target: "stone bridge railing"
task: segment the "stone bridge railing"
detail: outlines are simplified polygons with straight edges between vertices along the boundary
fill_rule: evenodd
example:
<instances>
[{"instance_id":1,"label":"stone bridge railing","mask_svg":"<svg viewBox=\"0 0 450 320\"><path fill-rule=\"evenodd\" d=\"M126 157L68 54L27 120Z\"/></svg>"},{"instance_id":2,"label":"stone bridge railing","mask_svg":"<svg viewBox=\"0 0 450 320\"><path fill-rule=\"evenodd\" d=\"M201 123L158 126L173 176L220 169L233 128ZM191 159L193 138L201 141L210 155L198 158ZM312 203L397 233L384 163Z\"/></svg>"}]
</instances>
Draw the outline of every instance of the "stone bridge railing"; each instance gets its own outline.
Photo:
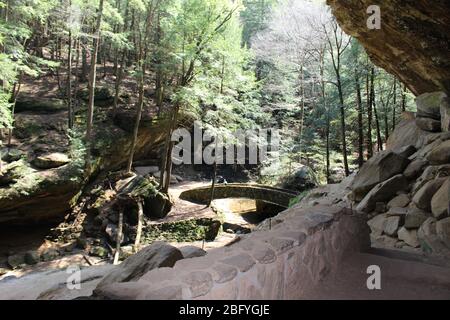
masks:
<instances>
[{"instance_id":1,"label":"stone bridge railing","mask_svg":"<svg viewBox=\"0 0 450 320\"><path fill-rule=\"evenodd\" d=\"M263 185L253 184L216 184L214 191L214 199L237 198L245 198L259 200L263 201L283 207L288 209L290 202L290 200L299 194L293 191ZM181 199L194 202L207 204L211 196L211 186L192 189L184 192L180 195Z\"/></svg>"},{"instance_id":2,"label":"stone bridge railing","mask_svg":"<svg viewBox=\"0 0 450 320\"><path fill-rule=\"evenodd\" d=\"M135 282L114 283L101 288L99 292L103 297L110 299L235 299L300 299L305 296L307 290L315 287L327 274L336 270L345 254L365 250L370 245L368 228L363 218L344 208L317 206L309 209L289 209L273 219L270 230L261 230L242 237L240 241L230 246L211 250L203 257L180 260L171 268L163 268L151 270Z\"/></svg>"}]
</instances>

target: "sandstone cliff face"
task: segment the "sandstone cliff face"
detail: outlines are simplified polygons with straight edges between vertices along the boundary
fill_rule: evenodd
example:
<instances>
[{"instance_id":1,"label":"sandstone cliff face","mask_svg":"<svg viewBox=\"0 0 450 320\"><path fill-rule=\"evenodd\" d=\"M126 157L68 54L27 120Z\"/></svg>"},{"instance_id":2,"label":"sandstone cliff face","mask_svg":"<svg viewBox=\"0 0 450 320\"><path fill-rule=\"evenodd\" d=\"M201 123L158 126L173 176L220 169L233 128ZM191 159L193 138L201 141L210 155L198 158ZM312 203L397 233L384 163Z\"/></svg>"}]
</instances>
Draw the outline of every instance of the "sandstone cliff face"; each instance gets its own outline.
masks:
<instances>
[{"instance_id":1,"label":"sandstone cliff face","mask_svg":"<svg viewBox=\"0 0 450 320\"><path fill-rule=\"evenodd\" d=\"M366 49L373 62L379 66L396 75L403 81L414 94L418 95L426 92L441 91L450 92L450 35L449 31L450 21L450 0L394 0L384 1L358 0L327 0L327 4L331 7L332 11L338 22L345 32L357 38ZM370 16L367 12L367 8L374 4L379 5L381 10L381 30L372 30L367 27L367 20Z\"/></svg>"},{"instance_id":2,"label":"sandstone cliff face","mask_svg":"<svg viewBox=\"0 0 450 320\"><path fill-rule=\"evenodd\" d=\"M64 130L50 130L47 124L35 129L34 134L26 135L20 130L27 128L29 122L23 120L20 113L17 117L18 127L15 134L23 134L22 141L29 141L30 148L26 151L11 149L10 153L15 150L21 153L16 157L2 153L5 162L4 173L0 174L0 224L24 224L46 222L63 219L64 215L74 206L87 180L83 177L84 155L79 154L73 142L69 144L62 137L66 134ZM92 149L94 174L106 170L115 170L119 168L127 161L131 144L130 131L133 127L135 115L131 112L118 114L114 121L108 120L99 125L95 133L94 145ZM165 143L167 120L155 121L144 114L138 136L134 159L150 159ZM46 119L51 118L53 127L63 128L65 121L65 117L52 118L46 115ZM36 118L36 114L27 114L33 123L39 123L43 118ZM46 159L58 155L68 158L63 162L58 162L53 159ZM40 164L35 160L45 158L45 163ZM63 153L55 153L55 149Z\"/></svg>"}]
</instances>

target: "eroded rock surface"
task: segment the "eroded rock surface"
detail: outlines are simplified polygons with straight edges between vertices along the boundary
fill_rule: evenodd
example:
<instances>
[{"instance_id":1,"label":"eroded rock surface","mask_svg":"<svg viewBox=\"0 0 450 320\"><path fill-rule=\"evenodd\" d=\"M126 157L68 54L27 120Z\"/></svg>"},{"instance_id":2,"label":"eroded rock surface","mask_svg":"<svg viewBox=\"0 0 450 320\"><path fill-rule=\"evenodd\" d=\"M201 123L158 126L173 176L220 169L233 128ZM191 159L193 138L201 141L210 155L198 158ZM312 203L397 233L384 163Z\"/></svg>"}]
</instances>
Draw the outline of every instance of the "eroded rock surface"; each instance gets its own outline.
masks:
<instances>
[{"instance_id":1,"label":"eroded rock surface","mask_svg":"<svg viewBox=\"0 0 450 320\"><path fill-rule=\"evenodd\" d=\"M336 0L327 0L327 4L331 6L334 15L345 32L357 38L363 45L374 63L398 76L408 86L411 91L417 95L424 93L442 90L450 92L450 40L448 29L450 22L450 2L443 0L430 1L424 0L407 1L403 0L380 1L375 4L380 6L381 20L381 30L369 29L366 24L369 17L367 13L368 7L374 4L371 0L350 1Z\"/></svg>"}]
</instances>

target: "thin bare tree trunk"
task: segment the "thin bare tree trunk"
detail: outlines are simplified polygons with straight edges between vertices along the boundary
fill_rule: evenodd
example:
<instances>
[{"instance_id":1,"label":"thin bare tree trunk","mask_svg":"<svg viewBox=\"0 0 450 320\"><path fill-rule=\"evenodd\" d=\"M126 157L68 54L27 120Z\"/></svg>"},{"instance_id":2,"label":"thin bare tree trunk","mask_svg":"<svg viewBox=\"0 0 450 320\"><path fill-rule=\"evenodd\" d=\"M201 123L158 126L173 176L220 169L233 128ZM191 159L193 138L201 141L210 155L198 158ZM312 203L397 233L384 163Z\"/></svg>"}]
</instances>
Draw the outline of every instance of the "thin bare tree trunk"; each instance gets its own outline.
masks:
<instances>
[{"instance_id":1,"label":"thin bare tree trunk","mask_svg":"<svg viewBox=\"0 0 450 320\"><path fill-rule=\"evenodd\" d=\"M215 161L214 164L213 170L213 174L211 190L210 199L208 205L210 207L214 199L214 195L216 182L217 170L217 161Z\"/></svg>"},{"instance_id":2,"label":"thin bare tree trunk","mask_svg":"<svg viewBox=\"0 0 450 320\"><path fill-rule=\"evenodd\" d=\"M136 236L134 247L134 251L137 252L140 250L140 245L142 232L143 222L143 206L142 201L137 201L138 209L138 222Z\"/></svg>"},{"instance_id":3,"label":"thin bare tree trunk","mask_svg":"<svg viewBox=\"0 0 450 320\"><path fill-rule=\"evenodd\" d=\"M304 124L305 114L305 99L304 78L304 73L303 64L300 71L301 72L300 81L300 92L302 101L301 104L301 117L300 121L299 140L299 162L300 164L302 159L303 139Z\"/></svg>"},{"instance_id":4,"label":"thin bare tree trunk","mask_svg":"<svg viewBox=\"0 0 450 320\"><path fill-rule=\"evenodd\" d=\"M69 29L68 59L68 69L67 82L67 86L68 118L68 125L69 129L72 129L73 125L73 116L72 95L72 34L70 30Z\"/></svg>"},{"instance_id":5,"label":"thin bare tree trunk","mask_svg":"<svg viewBox=\"0 0 450 320\"><path fill-rule=\"evenodd\" d=\"M223 94L224 86L225 69L225 55L222 55L222 60L221 77L220 90L220 94Z\"/></svg>"},{"instance_id":6,"label":"thin bare tree trunk","mask_svg":"<svg viewBox=\"0 0 450 320\"><path fill-rule=\"evenodd\" d=\"M116 246L116 250L113 263L115 265L117 265L119 261L121 248L121 244L123 229L123 208L121 208L119 214L119 219L117 231Z\"/></svg>"},{"instance_id":7,"label":"thin bare tree trunk","mask_svg":"<svg viewBox=\"0 0 450 320\"><path fill-rule=\"evenodd\" d=\"M167 150L168 148L166 155L166 173L163 191L163 193L167 193L169 189L171 177L172 169L172 152L174 144L174 142L170 141ZM174 112L173 118L172 119L172 123L170 127L171 129L169 133L169 139L171 140L172 133L173 133L177 125L178 118L179 106L176 106Z\"/></svg>"},{"instance_id":8,"label":"thin bare tree trunk","mask_svg":"<svg viewBox=\"0 0 450 320\"><path fill-rule=\"evenodd\" d=\"M396 127L396 117L397 99L397 80L398 79L394 78L394 92L393 103L392 120L392 131L394 131Z\"/></svg>"},{"instance_id":9,"label":"thin bare tree trunk","mask_svg":"<svg viewBox=\"0 0 450 320\"><path fill-rule=\"evenodd\" d=\"M143 104L144 88L144 79L145 67L142 68L143 75L142 73L139 86L139 91L138 106L137 111L134 128L131 147L128 161L127 166L127 172L131 172L132 170L133 161L136 145L140 122L142 117Z\"/></svg>"},{"instance_id":10,"label":"thin bare tree trunk","mask_svg":"<svg viewBox=\"0 0 450 320\"><path fill-rule=\"evenodd\" d=\"M358 110L358 164L360 168L363 166L364 162L364 146L363 148L364 143L363 122L363 110L362 106L361 89L359 81L359 77L358 72L355 67L355 79L357 108Z\"/></svg>"},{"instance_id":11,"label":"thin bare tree trunk","mask_svg":"<svg viewBox=\"0 0 450 320\"><path fill-rule=\"evenodd\" d=\"M12 108L11 115L13 119L13 124L14 122L15 112L15 108L18 96L20 91L22 80L22 75L19 75L19 77L18 82L15 83L13 87L12 96ZM8 130L8 140L7 145L10 146L12 145L13 127Z\"/></svg>"},{"instance_id":12,"label":"thin bare tree trunk","mask_svg":"<svg viewBox=\"0 0 450 320\"><path fill-rule=\"evenodd\" d=\"M404 85L402 95L402 112L405 112L406 110L406 95L407 87L408 86Z\"/></svg>"},{"instance_id":13,"label":"thin bare tree trunk","mask_svg":"<svg viewBox=\"0 0 450 320\"><path fill-rule=\"evenodd\" d=\"M89 83L89 93L88 116L87 120L86 143L86 162L87 174L89 174L91 169L90 161L91 161L92 134L93 123L94 109L95 90L96 82L96 66L98 50L100 39L100 29L102 17L104 0L100 0L98 16L97 17L97 23L95 31L92 57L91 60L91 67Z\"/></svg>"},{"instance_id":14,"label":"thin bare tree trunk","mask_svg":"<svg viewBox=\"0 0 450 320\"><path fill-rule=\"evenodd\" d=\"M368 155L368 159L372 158L373 154L372 130L372 123L373 119L372 108L372 90L373 84L374 68L372 68L372 70L369 83L369 75L367 75L366 87L367 93L368 123L367 134L367 143Z\"/></svg>"}]
</instances>

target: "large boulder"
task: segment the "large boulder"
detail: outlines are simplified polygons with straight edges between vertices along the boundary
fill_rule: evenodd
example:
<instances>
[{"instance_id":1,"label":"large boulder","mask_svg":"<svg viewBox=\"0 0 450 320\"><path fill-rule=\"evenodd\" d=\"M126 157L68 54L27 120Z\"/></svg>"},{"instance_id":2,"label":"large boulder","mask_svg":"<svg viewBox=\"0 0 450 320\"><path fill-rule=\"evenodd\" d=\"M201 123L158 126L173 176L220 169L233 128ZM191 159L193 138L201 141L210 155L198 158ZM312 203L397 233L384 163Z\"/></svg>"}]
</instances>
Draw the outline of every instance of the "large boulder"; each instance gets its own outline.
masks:
<instances>
[{"instance_id":1,"label":"large boulder","mask_svg":"<svg viewBox=\"0 0 450 320\"><path fill-rule=\"evenodd\" d=\"M27 112L40 113L45 114L61 112L67 110L67 103L62 99L46 99L34 98L22 97L18 97L15 107L15 113Z\"/></svg>"},{"instance_id":2,"label":"large boulder","mask_svg":"<svg viewBox=\"0 0 450 320\"><path fill-rule=\"evenodd\" d=\"M437 192L444 182L446 178L439 178L427 182L414 196L412 200L415 205L419 208L429 212L431 211L431 201L436 192Z\"/></svg>"},{"instance_id":3,"label":"large boulder","mask_svg":"<svg viewBox=\"0 0 450 320\"><path fill-rule=\"evenodd\" d=\"M442 131L446 132L450 132L450 104L448 96L446 96L442 101L441 106L441 110L440 108L441 114L441 123Z\"/></svg>"},{"instance_id":4,"label":"large boulder","mask_svg":"<svg viewBox=\"0 0 450 320\"><path fill-rule=\"evenodd\" d=\"M389 137L387 143L387 150L391 150L395 151L405 146L409 145L413 145L418 148L422 146L422 142L427 135L430 133L422 130L416 125L416 121L414 116L412 116L412 120L410 117L405 117L405 113L403 119L396 127Z\"/></svg>"},{"instance_id":5,"label":"large boulder","mask_svg":"<svg viewBox=\"0 0 450 320\"><path fill-rule=\"evenodd\" d=\"M303 166L298 170L283 183L283 188L291 190L295 190L302 191L306 190L311 189L318 186L319 184L317 177L314 171L310 167L306 166Z\"/></svg>"},{"instance_id":6,"label":"large boulder","mask_svg":"<svg viewBox=\"0 0 450 320\"><path fill-rule=\"evenodd\" d=\"M423 159L420 158L416 159L408 165L404 172L405 177L409 179L414 179L418 177L423 171L426 166L428 165L428 161L427 161Z\"/></svg>"},{"instance_id":7,"label":"large boulder","mask_svg":"<svg viewBox=\"0 0 450 320\"><path fill-rule=\"evenodd\" d=\"M15 254L8 257L7 260L8 265L13 269L14 269L18 268L26 263L24 254L22 254L18 253L20 254Z\"/></svg>"},{"instance_id":8,"label":"large boulder","mask_svg":"<svg viewBox=\"0 0 450 320\"><path fill-rule=\"evenodd\" d=\"M390 201L389 200L388 206L387 204L388 209L395 208L405 208L411 201L410 197L406 194L401 194L397 196Z\"/></svg>"},{"instance_id":9,"label":"large boulder","mask_svg":"<svg viewBox=\"0 0 450 320\"><path fill-rule=\"evenodd\" d=\"M427 213L421 210L417 209L411 209L413 210L408 210L407 214L405 216L405 220L404 227L407 229L418 229L427 219Z\"/></svg>"},{"instance_id":10,"label":"large boulder","mask_svg":"<svg viewBox=\"0 0 450 320\"><path fill-rule=\"evenodd\" d=\"M10 184L17 181L19 178L20 180L20 175L18 171L19 168L20 170L20 163L18 162L14 162L12 163L7 165L2 168L2 171L0 171L0 187L8 186Z\"/></svg>"},{"instance_id":11,"label":"large boulder","mask_svg":"<svg viewBox=\"0 0 450 320\"><path fill-rule=\"evenodd\" d=\"M438 191L434 195L431 201L431 209L433 216L439 219L450 215L450 178L447 178Z\"/></svg>"},{"instance_id":12,"label":"large boulder","mask_svg":"<svg viewBox=\"0 0 450 320\"><path fill-rule=\"evenodd\" d=\"M116 187L119 193L118 198L125 206L129 202L131 202L133 206L136 201L143 201L144 205L144 213L147 217L160 219L165 217L171 210L173 206L173 201L169 195L161 193L157 189L157 182L151 178L136 175L134 176L120 180L116 183Z\"/></svg>"},{"instance_id":13,"label":"large boulder","mask_svg":"<svg viewBox=\"0 0 450 320\"><path fill-rule=\"evenodd\" d=\"M1 159L7 162L12 162L20 160L21 158L25 156L25 152L24 152L21 150L13 148L9 148L4 154L2 150L2 154Z\"/></svg>"},{"instance_id":14,"label":"large boulder","mask_svg":"<svg viewBox=\"0 0 450 320\"><path fill-rule=\"evenodd\" d=\"M95 89L94 98L94 102L96 106L107 106L111 105L114 100L114 93L112 89L108 87L96 87ZM82 99L87 102L89 99L89 92L88 88L84 88L78 92L78 96Z\"/></svg>"},{"instance_id":15,"label":"large boulder","mask_svg":"<svg viewBox=\"0 0 450 320\"><path fill-rule=\"evenodd\" d=\"M141 166L139 167L135 167L135 169L136 173L142 176L145 176L159 172L159 167L157 166Z\"/></svg>"},{"instance_id":16,"label":"large boulder","mask_svg":"<svg viewBox=\"0 0 450 320\"><path fill-rule=\"evenodd\" d=\"M398 238L403 241L410 246L415 248L420 246L420 245L417 234L417 230L409 230L404 227L402 227L398 232Z\"/></svg>"},{"instance_id":17,"label":"large boulder","mask_svg":"<svg viewBox=\"0 0 450 320\"><path fill-rule=\"evenodd\" d=\"M405 190L408 186L408 181L403 175L399 174L375 186L362 200L358 205L356 209L358 211L368 213L372 212L375 208L377 202L386 202L392 199L397 193L397 192Z\"/></svg>"},{"instance_id":18,"label":"large boulder","mask_svg":"<svg viewBox=\"0 0 450 320\"><path fill-rule=\"evenodd\" d=\"M115 125L127 132L132 134L134 127L136 117L136 113L132 112L128 110L122 110L115 112L113 120ZM145 128L149 129L154 126L153 115L148 112L143 112L141 118L140 129Z\"/></svg>"},{"instance_id":19,"label":"large boulder","mask_svg":"<svg viewBox=\"0 0 450 320\"><path fill-rule=\"evenodd\" d=\"M450 140L446 140L436 146L429 154L427 158L427 159L430 163L434 165L445 164L449 164L450 162Z\"/></svg>"},{"instance_id":20,"label":"large boulder","mask_svg":"<svg viewBox=\"0 0 450 320\"><path fill-rule=\"evenodd\" d=\"M390 217L386 214L381 214L376 216L367 222L367 223L370 228L373 235L378 236L382 235L386 226L387 219Z\"/></svg>"},{"instance_id":21,"label":"large boulder","mask_svg":"<svg viewBox=\"0 0 450 320\"><path fill-rule=\"evenodd\" d=\"M419 117L417 117L416 122L416 124L420 129L431 132L440 132L441 130L441 121L429 118Z\"/></svg>"},{"instance_id":22,"label":"large boulder","mask_svg":"<svg viewBox=\"0 0 450 320\"><path fill-rule=\"evenodd\" d=\"M420 189L428 182L436 178L438 178L450 176L450 164L446 165L436 166L430 166L425 169L421 175L416 181L411 191L415 194Z\"/></svg>"},{"instance_id":23,"label":"large boulder","mask_svg":"<svg viewBox=\"0 0 450 320\"><path fill-rule=\"evenodd\" d=\"M65 165L70 162L70 158L66 155L62 153L51 153L49 154L48 154L36 157L32 162L32 164L36 167L40 169L46 169L57 168L62 166Z\"/></svg>"},{"instance_id":24,"label":"large boulder","mask_svg":"<svg viewBox=\"0 0 450 320\"><path fill-rule=\"evenodd\" d=\"M436 232L438 237L445 246L449 249L450 249L450 217L436 222Z\"/></svg>"},{"instance_id":25,"label":"large boulder","mask_svg":"<svg viewBox=\"0 0 450 320\"><path fill-rule=\"evenodd\" d=\"M428 218L420 227L417 234L420 245L423 251L428 254L433 254L435 255L440 254L446 250L445 247L439 238L437 234L436 226L437 220L434 218Z\"/></svg>"},{"instance_id":26,"label":"large boulder","mask_svg":"<svg viewBox=\"0 0 450 320\"><path fill-rule=\"evenodd\" d=\"M101 290L102 287L115 283L135 281L139 280L144 274L153 269L165 267L173 267L177 261L183 259L182 253L175 247L163 242L154 242L154 243L128 258L117 267L104 277L97 287L96 291Z\"/></svg>"},{"instance_id":27,"label":"large boulder","mask_svg":"<svg viewBox=\"0 0 450 320\"><path fill-rule=\"evenodd\" d=\"M371 189L380 183L398 174L403 172L410 162L408 159L392 151L383 151L373 157L362 167L351 185L353 200L357 201L361 201Z\"/></svg>"},{"instance_id":28,"label":"large boulder","mask_svg":"<svg viewBox=\"0 0 450 320\"><path fill-rule=\"evenodd\" d=\"M190 245L191 246L186 246L179 248L182 254L184 259L188 259L193 258L205 256L207 253L206 251L198 247Z\"/></svg>"},{"instance_id":29,"label":"large boulder","mask_svg":"<svg viewBox=\"0 0 450 320\"><path fill-rule=\"evenodd\" d=\"M167 216L172 209L173 205L173 201L169 195L160 193L146 197L144 203L144 212L147 217L161 219Z\"/></svg>"},{"instance_id":30,"label":"large boulder","mask_svg":"<svg viewBox=\"0 0 450 320\"><path fill-rule=\"evenodd\" d=\"M398 230L401 225L401 217L397 216L391 216L386 219L386 220L384 228L384 234L388 235L389 236L396 236Z\"/></svg>"},{"instance_id":31,"label":"large boulder","mask_svg":"<svg viewBox=\"0 0 450 320\"><path fill-rule=\"evenodd\" d=\"M441 114L440 110L443 99L446 97L445 93L437 91L439 92L431 92L420 95L416 98L417 112L417 116L419 117L432 118L430 119L441 120Z\"/></svg>"}]
</instances>

